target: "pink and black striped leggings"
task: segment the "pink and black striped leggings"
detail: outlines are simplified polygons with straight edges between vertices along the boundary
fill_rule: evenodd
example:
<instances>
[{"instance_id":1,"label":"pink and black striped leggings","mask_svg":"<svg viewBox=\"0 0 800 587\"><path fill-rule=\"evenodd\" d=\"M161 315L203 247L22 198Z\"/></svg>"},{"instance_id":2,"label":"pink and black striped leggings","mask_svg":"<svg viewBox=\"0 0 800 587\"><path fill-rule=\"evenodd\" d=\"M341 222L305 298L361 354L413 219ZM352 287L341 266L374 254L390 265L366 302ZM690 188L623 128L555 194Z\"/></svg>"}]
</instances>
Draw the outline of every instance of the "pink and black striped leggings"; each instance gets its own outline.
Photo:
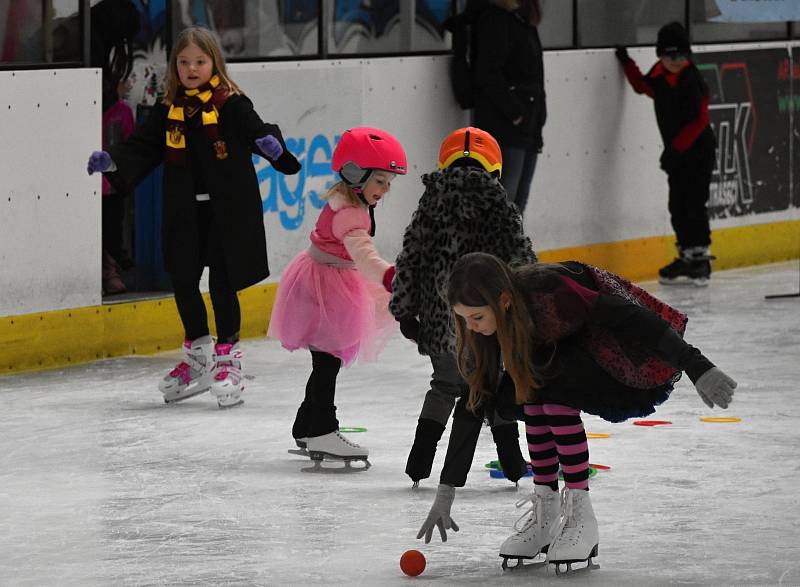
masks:
<instances>
[{"instance_id":1,"label":"pink and black striped leggings","mask_svg":"<svg viewBox=\"0 0 800 587\"><path fill-rule=\"evenodd\" d=\"M525 404L524 411L528 446L535 484L548 486L557 491L559 464L562 471L566 487L573 489L588 489L589 469L589 456L587 439L583 423L580 416L580 410L557 404Z\"/></svg>"}]
</instances>

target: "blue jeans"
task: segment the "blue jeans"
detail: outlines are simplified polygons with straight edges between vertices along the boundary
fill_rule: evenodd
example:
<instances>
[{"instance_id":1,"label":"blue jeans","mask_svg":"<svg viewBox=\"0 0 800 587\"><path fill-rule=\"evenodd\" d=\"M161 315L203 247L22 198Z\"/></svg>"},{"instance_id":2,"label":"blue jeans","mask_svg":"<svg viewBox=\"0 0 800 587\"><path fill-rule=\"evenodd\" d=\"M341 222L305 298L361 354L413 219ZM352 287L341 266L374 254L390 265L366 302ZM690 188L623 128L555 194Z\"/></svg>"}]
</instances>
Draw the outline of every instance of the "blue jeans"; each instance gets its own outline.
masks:
<instances>
[{"instance_id":1,"label":"blue jeans","mask_svg":"<svg viewBox=\"0 0 800 587\"><path fill-rule=\"evenodd\" d=\"M517 204L521 214L524 214L538 157L538 148L501 147L503 162L501 180L510 200Z\"/></svg>"}]
</instances>

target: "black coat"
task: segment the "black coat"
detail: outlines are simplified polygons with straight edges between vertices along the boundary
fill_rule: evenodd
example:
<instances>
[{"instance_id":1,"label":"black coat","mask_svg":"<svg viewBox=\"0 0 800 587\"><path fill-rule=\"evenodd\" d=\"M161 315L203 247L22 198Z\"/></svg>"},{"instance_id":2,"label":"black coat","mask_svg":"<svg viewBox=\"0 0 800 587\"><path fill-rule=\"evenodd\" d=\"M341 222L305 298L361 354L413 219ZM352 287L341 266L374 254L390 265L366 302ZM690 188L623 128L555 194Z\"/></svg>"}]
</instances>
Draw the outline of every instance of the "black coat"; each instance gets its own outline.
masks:
<instances>
[{"instance_id":1,"label":"black coat","mask_svg":"<svg viewBox=\"0 0 800 587\"><path fill-rule=\"evenodd\" d=\"M482 13L478 21L476 40L477 45L474 78L477 95L474 116L474 125L492 134L501 146L532 148L540 149L543 145L542 130L547 117L542 47L537 28L524 22L516 13L493 6ZM512 121L522 116L522 121L519 125L514 125Z\"/></svg>"},{"instance_id":2,"label":"black coat","mask_svg":"<svg viewBox=\"0 0 800 587\"><path fill-rule=\"evenodd\" d=\"M232 95L223 104L219 117L219 133L227 148L228 157L219 160L196 119L198 115L186 122L186 165L165 164L163 178L162 252L166 269L175 283L196 280L198 263L205 264L205 259L199 258L207 235L199 234L195 193L210 193L216 232L219 237L213 241L222 246L228 275L232 288L239 290L265 279L269 274L262 204L257 177L251 158L254 153L266 158L254 143L255 139L270 134L278 138L285 151L277 161L269 161L277 170L287 174L298 173L301 164L287 149L279 127L273 124L264 123L253 108L252 102L245 95ZM109 148L109 152L118 170L107 174L109 181L119 188L132 189L150 172L165 160L167 105L157 104L143 124L128 140Z\"/></svg>"},{"instance_id":3,"label":"black coat","mask_svg":"<svg viewBox=\"0 0 800 587\"><path fill-rule=\"evenodd\" d=\"M692 63L680 72L677 84L673 87L667 81L667 75L661 63L657 62L644 77L644 82L652 88L657 123L665 148L662 158L662 166L668 173L700 165L704 167L713 164L716 147L716 138L709 124L685 152L679 153L670 147L673 140L684 128L698 117L703 99L708 97L709 89L697 67Z\"/></svg>"}]
</instances>

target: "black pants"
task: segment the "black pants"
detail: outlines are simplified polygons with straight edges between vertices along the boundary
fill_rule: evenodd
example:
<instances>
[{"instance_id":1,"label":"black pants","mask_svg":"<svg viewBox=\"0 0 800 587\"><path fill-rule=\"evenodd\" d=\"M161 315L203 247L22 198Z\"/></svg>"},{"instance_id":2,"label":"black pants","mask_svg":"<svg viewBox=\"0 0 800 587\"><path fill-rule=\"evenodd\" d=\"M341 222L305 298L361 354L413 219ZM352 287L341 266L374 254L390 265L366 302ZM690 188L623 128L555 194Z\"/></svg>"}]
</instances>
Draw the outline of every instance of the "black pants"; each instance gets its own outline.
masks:
<instances>
[{"instance_id":1,"label":"black pants","mask_svg":"<svg viewBox=\"0 0 800 587\"><path fill-rule=\"evenodd\" d=\"M695 161L668 175L669 191L668 209L670 213L672 226L676 236L677 243L680 248L686 248L700 246L707 246L711 243L710 234L709 217L707 207L710 191L710 182L714 164L713 151L711 156Z\"/></svg>"},{"instance_id":2,"label":"black pants","mask_svg":"<svg viewBox=\"0 0 800 587\"><path fill-rule=\"evenodd\" d=\"M118 262L123 259L127 258L127 254L123 248L123 224L125 213L125 199L124 194L117 192L104 194L102 198L102 248L106 251Z\"/></svg>"},{"instance_id":3,"label":"black pants","mask_svg":"<svg viewBox=\"0 0 800 587\"><path fill-rule=\"evenodd\" d=\"M292 429L293 438L300 438L321 436L337 430L339 425L336 415L335 397L336 379L342 363L339 358L322 351L311 350L312 362L312 371L307 382L304 399L299 407Z\"/></svg>"},{"instance_id":4,"label":"black pants","mask_svg":"<svg viewBox=\"0 0 800 587\"><path fill-rule=\"evenodd\" d=\"M173 275L173 283L175 300L187 339L193 340L209 334L207 311L199 287L200 279L205 266L209 266L209 290L214 311L218 342L224 343L235 343L239 338L241 318L240 309L237 293L231 286L227 272L222 247L214 225L211 202L197 202L199 227L201 242L195 274L190 280L177 280Z\"/></svg>"}]
</instances>

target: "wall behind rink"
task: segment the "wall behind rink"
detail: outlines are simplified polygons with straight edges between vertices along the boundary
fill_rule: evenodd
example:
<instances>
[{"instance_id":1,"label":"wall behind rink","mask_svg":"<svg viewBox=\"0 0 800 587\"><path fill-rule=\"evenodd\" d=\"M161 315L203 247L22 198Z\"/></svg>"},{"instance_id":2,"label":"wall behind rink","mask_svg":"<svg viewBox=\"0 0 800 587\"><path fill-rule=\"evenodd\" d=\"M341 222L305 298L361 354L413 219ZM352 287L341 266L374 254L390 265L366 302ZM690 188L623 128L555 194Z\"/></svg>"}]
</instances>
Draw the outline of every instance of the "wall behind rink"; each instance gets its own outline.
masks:
<instances>
[{"instance_id":1,"label":"wall behind rink","mask_svg":"<svg viewBox=\"0 0 800 587\"><path fill-rule=\"evenodd\" d=\"M12 97L0 106L0 122L5 130L0 158L4 193L0 223L0 358L0 372L61 365L94 358L175 348L183 333L170 299L100 306L100 180L85 173L87 155L98 146L100 137L99 80L94 70L0 72ZM376 210L378 248L387 259L394 258L421 192L420 174L436 168L439 142L452 130L467 123L467 113L457 108L450 93L446 57L422 57L230 64L231 75L252 99L263 120L280 124L289 148L304 163L301 173L288 177L277 174L259 157L255 161L261 187L272 277L265 283L241 292L244 336L264 335L277 279L288 261L305 246L323 201L319 197L336 179L330 168L332 150L342 130L356 125L379 126L394 133L408 151L409 174L394 181L391 193ZM549 118L524 224L543 260L581 258L637 279L652 278L659 265L671 259L673 238L668 216L666 176L657 168L661 145L650 98L633 94L610 50L549 52L545 54ZM786 43L700 49L697 59L711 72L742 71L742 62L775 69L777 77L749 76L763 86L759 93L719 94L711 121L726 128L712 206L714 250L719 268L800 257L800 199L790 171L799 151L790 129L798 102L779 81L782 60L789 57ZM630 50L644 72L655 59L652 49ZM82 331L82 355L70 344L75 332ZM791 79L797 66L787 68Z\"/></svg>"},{"instance_id":2,"label":"wall behind rink","mask_svg":"<svg viewBox=\"0 0 800 587\"><path fill-rule=\"evenodd\" d=\"M100 304L101 298L100 266L101 262L101 193L99 177L88 178L86 164L90 151L99 148L101 136L101 79L99 69L63 70L10 71L0 72L0 127L2 135L0 146L0 316Z\"/></svg>"}]
</instances>

